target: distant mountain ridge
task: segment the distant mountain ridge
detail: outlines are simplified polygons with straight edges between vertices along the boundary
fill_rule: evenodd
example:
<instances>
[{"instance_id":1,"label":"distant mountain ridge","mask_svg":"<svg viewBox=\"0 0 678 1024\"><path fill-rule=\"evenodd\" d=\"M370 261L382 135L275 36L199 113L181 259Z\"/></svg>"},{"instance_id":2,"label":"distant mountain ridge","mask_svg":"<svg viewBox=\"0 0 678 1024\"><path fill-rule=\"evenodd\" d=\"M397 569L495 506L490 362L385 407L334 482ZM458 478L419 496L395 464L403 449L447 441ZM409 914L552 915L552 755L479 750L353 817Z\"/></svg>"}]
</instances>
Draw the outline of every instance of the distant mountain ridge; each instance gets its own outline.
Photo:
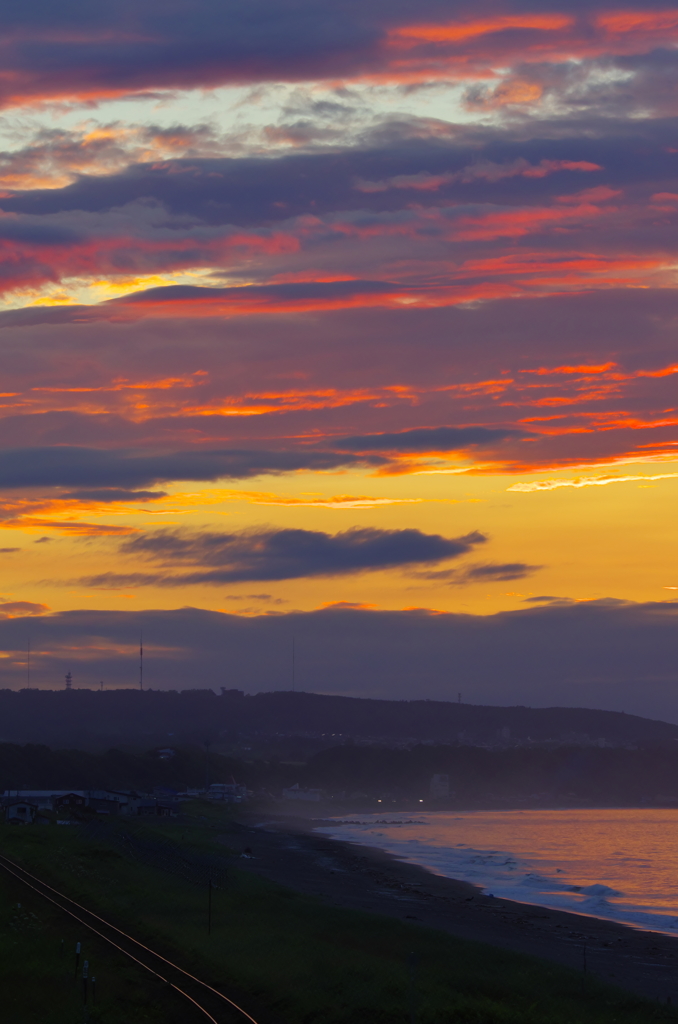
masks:
<instances>
[{"instance_id":1,"label":"distant mountain ridge","mask_svg":"<svg viewBox=\"0 0 678 1024\"><path fill-rule=\"evenodd\" d=\"M114 690L0 690L0 742L28 743L95 748L125 744L191 743L248 737L302 736L318 738L335 745L350 740L380 743L433 742L450 744L503 746L550 741L579 745L673 745L678 738L678 725L613 711L570 707L542 708L489 706L426 700L394 701L287 691L264 692L253 695L223 688L221 694L199 689L176 691L118 689Z\"/></svg>"}]
</instances>

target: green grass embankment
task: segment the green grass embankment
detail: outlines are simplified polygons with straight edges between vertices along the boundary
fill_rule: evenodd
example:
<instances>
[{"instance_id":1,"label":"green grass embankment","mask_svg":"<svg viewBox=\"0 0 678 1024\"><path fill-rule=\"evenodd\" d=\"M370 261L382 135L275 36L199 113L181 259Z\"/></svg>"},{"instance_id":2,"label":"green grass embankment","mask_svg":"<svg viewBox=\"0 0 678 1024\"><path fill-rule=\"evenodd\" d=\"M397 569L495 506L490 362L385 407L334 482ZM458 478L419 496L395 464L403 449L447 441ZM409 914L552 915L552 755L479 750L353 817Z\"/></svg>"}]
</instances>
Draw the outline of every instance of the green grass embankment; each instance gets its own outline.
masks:
<instances>
[{"instance_id":1,"label":"green grass embankment","mask_svg":"<svg viewBox=\"0 0 678 1024\"><path fill-rule=\"evenodd\" d=\"M85 1008L89 1024L189 1024L178 997L164 986L66 915L59 912L46 901L4 873L0 871L0 1019L3 1024L78 1024L85 1020ZM86 1005L82 974L85 960L89 965ZM75 954L76 942L81 942L81 953L77 971ZM96 978L94 991L90 980Z\"/></svg>"},{"instance_id":2,"label":"green grass embankment","mask_svg":"<svg viewBox=\"0 0 678 1024\"><path fill-rule=\"evenodd\" d=\"M0 851L93 910L137 936L210 983L235 993L245 1005L262 1007L285 1024L409 1024L414 1008L416 1024L637 1024L668 1018L666 1009L598 984L595 980L550 963L376 915L336 909L231 867L227 884L213 893L212 934L207 935L207 891L82 839L72 829L45 826L17 827L0 826ZM72 996L58 987L53 938L61 926L50 912L31 908L48 922L45 932L26 926L19 939L34 979L44 975L44 985L54 989L54 1006ZM186 849L225 851L216 841L219 812L210 808L205 819L195 816L146 828L183 842ZM127 1024L158 1019L172 1023L176 1008L162 1017L143 1016L143 1004L120 1009L112 1005L100 1013L102 1024ZM3 1019L50 1024L80 1020L57 1012L42 1018L37 1009L33 1016ZM0 956L4 992L13 975L13 962ZM115 972L131 970L111 962L108 986L113 997L116 991ZM4 915L2 941L11 945L12 926ZM189 1024L191 1011L179 1006L177 1019ZM134 999L143 1001L145 981L137 981ZM411 953L417 958L412 986Z\"/></svg>"}]
</instances>

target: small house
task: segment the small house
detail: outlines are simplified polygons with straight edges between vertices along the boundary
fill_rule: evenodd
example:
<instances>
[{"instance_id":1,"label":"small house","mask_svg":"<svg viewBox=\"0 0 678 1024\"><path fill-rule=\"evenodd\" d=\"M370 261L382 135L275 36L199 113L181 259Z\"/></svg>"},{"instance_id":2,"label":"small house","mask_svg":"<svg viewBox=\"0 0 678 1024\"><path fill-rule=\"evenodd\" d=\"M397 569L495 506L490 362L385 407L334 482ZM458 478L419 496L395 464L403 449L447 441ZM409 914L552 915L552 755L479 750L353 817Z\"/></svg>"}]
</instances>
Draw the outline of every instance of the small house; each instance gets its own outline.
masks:
<instances>
[{"instance_id":1,"label":"small house","mask_svg":"<svg viewBox=\"0 0 678 1024\"><path fill-rule=\"evenodd\" d=\"M38 809L35 804L24 801L14 801L6 804L6 821L10 824L29 824L34 823Z\"/></svg>"},{"instance_id":2,"label":"small house","mask_svg":"<svg viewBox=\"0 0 678 1024\"><path fill-rule=\"evenodd\" d=\"M54 809L57 810L76 808L84 808L87 803L87 799L84 794L71 792L62 795L56 796L53 801Z\"/></svg>"}]
</instances>

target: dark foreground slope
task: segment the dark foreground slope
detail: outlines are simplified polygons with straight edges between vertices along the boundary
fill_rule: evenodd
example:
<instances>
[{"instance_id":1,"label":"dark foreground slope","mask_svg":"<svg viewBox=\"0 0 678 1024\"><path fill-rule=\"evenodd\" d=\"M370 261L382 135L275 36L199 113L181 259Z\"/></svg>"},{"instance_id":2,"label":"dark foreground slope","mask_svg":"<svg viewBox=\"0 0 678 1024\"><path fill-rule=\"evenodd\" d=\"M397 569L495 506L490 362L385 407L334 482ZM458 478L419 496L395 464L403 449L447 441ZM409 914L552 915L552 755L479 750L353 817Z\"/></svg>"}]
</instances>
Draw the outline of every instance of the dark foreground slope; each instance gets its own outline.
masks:
<instances>
[{"instance_id":1,"label":"dark foreground slope","mask_svg":"<svg viewBox=\"0 0 678 1024\"><path fill-rule=\"evenodd\" d=\"M319 898L240 869L260 862L239 859L244 844L259 847L261 833L225 820L222 813L205 805L175 822L145 826L143 840L149 856L142 862L129 856L104 826L100 836L74 829L0 827L0 851L58 889L145 942L225 993L230 993L262 1024L410 1024L515 1024L636 1024L675 1017L663 1007L602 984L598 978L506 948L460 939L442 930L422 927L405 918L420 915L388 889L381 904L396 913L358 912L345 906L340 872L325 875L338 883ZM19 901L36 926L33 934L48 937L45 902L0 873L0 948L12 950L16 941L11 904ZM213 891L211 928L208 932L206 887L196 877L165 870L167 847L180 847L187 862L222 857L226 864L227 880ZM75 982L72 962L50 989L50 1020L68 1020L58 1012ZM128 1006L124 1014L98 1014L90 1007L90 1021L137 1024L156 1019L146 1005ZM5 993L14 994L19 985L40 985L40 964L29 977L7 971L14 960L0 956L0 976ZM26 1000L8 1014L9 999L5 995L3 1024L43 1024L47 1017L26 1012ZM206 1019L181 1006L183 1024ZM455 915L458 899L445 900L448 918ZM91 953L97 973L104 967L98 950ZM219 1020L231 1024L243 1017L224 1013ZM282 848L290 848L292 835L278 836ZM375 888L370 872L364 876L370 890ZM158 866L153 865L152 848L159 851ZM668 993L664 985L650 994ZM470 889L456 895L465 901ZM104 988L110 992L110 971Z\"/></svg>"},{"instance_id":2,"label":"dark foreground slope","mask_svg":"<svg viewBox=\"0 0 678 1024\"><path fill-rule=\"evenodd\" d=\"M271 692L249 696L232 689L217 695L212 690L144 691L121 689L101 692L96 690L50 691L40 690L0 691L0 742L31 743L99 748L123 744L150 746L258 737L289 736L315 737L332 745L346 737L384 742L415 741L473 744L509 744L516 742L553 740L573 744L601 741L617 746L673 744L678 735L678 726L617 712L577 708L490 707L437 701L394 701L363 699L309 693Z\"/></svg>"}]
</instances>

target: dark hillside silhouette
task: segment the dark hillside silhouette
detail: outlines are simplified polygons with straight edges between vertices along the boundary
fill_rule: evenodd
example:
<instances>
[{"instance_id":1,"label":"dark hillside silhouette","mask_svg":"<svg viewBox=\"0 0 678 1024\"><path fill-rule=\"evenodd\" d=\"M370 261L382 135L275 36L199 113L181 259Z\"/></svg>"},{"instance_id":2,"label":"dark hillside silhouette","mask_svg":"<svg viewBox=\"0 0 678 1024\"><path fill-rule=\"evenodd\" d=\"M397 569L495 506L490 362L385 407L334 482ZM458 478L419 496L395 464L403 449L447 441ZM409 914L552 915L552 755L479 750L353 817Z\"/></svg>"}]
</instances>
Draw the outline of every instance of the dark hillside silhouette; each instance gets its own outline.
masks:
<instances>
[{"instance_id":1,"label":"dark hillside silhouette","mask_svg":"<svg viewBox=\"0 0 678 1024\"><path fill-rule=\"evenodd\" d=\"M440 701L389 701L335 696L301 692L266 692L249 696L237 690L225 690L217 696L212 690L140 691L131 689L50 691L25 689L20 691L0 690L0 742L30 743L98 749L128 744L145 749L154 746L285 736L316 737L329 747L350 739L386 743L430 742L501 746L550 741L578 745L672 745L678 737L678 726L617 712L579 708L492 707Z\"/></svg>"}]
</instances>

